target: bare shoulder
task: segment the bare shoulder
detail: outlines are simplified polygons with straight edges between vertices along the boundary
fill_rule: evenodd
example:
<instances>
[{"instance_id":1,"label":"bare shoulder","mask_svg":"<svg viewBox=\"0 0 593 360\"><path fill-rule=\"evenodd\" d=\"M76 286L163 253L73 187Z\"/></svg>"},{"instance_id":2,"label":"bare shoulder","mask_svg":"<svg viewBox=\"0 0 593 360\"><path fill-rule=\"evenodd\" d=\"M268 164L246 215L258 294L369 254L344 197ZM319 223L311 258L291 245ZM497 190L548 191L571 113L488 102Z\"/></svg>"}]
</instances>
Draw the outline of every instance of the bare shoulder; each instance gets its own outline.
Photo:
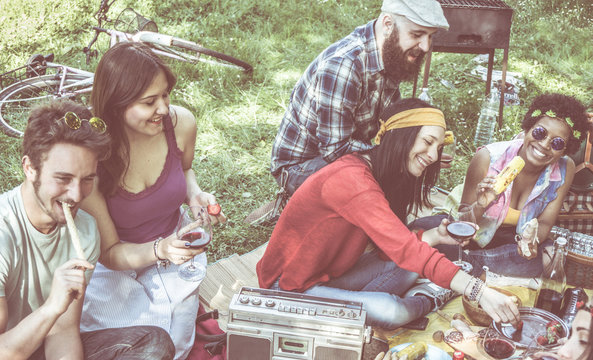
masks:
<instances>
[{"instance_id":1,"label":"bare shoulder","mask_svg":"<svg viewBox=\"0 0 593 360\"><path fill-rule=\"evenodd\" d=\"M191 128L195 128L195 117L190 110L186 108L181 106L171 105L171 115L176 132L178 128L181 130L187 130Z\"/></svg>"}]
</instances>

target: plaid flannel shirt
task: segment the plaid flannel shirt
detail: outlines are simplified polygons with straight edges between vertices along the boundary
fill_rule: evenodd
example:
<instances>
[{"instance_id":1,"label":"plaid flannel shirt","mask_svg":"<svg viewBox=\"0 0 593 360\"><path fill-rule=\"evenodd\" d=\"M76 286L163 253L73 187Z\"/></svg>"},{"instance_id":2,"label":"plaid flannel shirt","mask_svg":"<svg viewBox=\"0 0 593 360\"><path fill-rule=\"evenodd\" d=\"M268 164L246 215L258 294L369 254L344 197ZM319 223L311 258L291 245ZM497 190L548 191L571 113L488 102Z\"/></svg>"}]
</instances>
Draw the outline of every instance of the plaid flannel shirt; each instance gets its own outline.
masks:
<instances>
[{"instance_id":1,"label":"plaid flannel shirt","mask_svg":"<svg viewBox=\"0 0 593 360\"><path fill-rule=\"evenodd\" d=\"M384 76L384 66L378 49L374 32L374 20L367 24L356 28L351 34L328 47L311 63L293 90L289 104L281 123L273 145L271 168L272 174L277 175L282 167L296 165L320 155L328 162L332 162L342 155L353 152L366 150L372 147L371 140L377 133L379 116L384 108L400 97L399 83Z\"/></svg>"}]
</instances>

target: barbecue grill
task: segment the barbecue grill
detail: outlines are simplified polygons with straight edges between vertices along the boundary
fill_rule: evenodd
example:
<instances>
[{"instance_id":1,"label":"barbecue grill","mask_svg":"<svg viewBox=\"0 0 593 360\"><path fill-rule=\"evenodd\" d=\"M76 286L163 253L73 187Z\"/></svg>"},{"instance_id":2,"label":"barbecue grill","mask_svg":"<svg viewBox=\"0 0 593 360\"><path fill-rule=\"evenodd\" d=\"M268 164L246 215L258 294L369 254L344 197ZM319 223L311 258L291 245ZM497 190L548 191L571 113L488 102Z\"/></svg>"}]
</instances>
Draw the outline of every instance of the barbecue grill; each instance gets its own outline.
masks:
<instances>
[{"instance_id":1,"label":"barbecue grill","mask_svg":"<svg viewBox=\"0 0 593 360\"><path fill-rule=\"evenodd\" d=\"M424 73L423 86L427 88L432 52L468 53L475 54L488 54L488 70L486 84L486 95L489 95L492 75L494 54L495 49L503 49L504 54L502 68L502 84L506 82L509 42L513 9L501 0L438 0L449 23L450 27L448 31L439 31L433 36L432 50L427 54ZM504 86L501 86L501 98L498 124L502 126L502 115L504 100ZM416 91L416 84L414 84L414 95Z\"/></svg>"}]
</instances>

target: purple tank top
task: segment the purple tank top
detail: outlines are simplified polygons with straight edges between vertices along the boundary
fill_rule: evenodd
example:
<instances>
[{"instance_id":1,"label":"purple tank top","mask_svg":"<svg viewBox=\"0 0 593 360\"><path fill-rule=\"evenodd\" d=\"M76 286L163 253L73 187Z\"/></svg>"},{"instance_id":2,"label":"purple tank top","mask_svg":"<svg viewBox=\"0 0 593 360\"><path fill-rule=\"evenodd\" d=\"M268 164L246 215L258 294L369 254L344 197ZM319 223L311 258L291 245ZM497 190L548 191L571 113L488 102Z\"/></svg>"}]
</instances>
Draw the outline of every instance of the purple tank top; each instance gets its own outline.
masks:
<instances>
[{"instance_id":1,"label":"purple tank top","mask_svg":"<svg viewBox=\"0 0 593 360\"><path fill-rule=\"evenodd\" d=\"M165 237L169 235L174 231L180 215L180 207L186 198L186 182L181 162L182 152L177 146L171 116L163 120L165 136L167 140L168 152L163 170L155 183L151 186L138 193L130 193L120 187L114 195L106 199L109 212L114 223L120 240L135 243L142 243L152 241L160 236Z\"/></svg>"}]
</instances>

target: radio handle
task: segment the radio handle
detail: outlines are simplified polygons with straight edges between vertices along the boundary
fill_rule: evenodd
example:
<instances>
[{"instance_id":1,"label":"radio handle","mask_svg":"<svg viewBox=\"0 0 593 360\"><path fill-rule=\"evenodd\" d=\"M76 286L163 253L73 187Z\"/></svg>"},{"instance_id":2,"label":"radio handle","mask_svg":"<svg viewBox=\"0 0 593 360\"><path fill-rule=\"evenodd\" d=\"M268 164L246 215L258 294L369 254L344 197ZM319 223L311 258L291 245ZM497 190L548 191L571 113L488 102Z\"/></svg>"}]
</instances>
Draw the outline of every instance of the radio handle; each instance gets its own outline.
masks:
<instances>
[{"instance_id":1,"label":"radio handle","mask_svg":"<svg viewBox=\"0 0 593 360\"><path fill-rule=\"evenodd\" d=\"M370 344L371 341L373 336L373 332L372 327L366 325L363 336L365 344Z\"/></svg>"},{"instance_id":2,"label":"radio handle","mask_svg":"<svg viewBox=\"0 0 593 360\"><path fill-rule=\"evenodd\" d=\"M254 334L261 334L261 331L258 329L254 329L242 327L236 327L229 323L228 325L227 323L227 333L231 330L239 330L242 332Z\"/></svg>"}]
</instances>

